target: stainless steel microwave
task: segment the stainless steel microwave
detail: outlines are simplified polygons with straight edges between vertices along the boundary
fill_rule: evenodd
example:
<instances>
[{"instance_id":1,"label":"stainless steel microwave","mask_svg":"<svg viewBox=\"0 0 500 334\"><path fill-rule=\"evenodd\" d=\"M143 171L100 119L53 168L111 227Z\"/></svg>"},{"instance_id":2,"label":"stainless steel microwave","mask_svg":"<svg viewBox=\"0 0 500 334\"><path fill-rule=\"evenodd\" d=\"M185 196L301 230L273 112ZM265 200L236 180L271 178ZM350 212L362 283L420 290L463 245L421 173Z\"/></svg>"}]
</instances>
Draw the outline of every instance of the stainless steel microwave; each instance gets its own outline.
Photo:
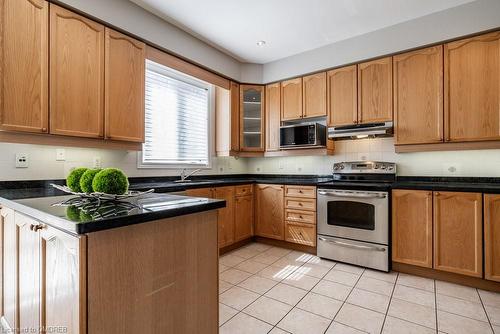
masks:
<instances>
[{"instance_id":1,"label":"stainless steel microwave","mask_svg":"<svg viewBox=\"0 0 500 334\"><path fill-rule=\"evenodd\" d=\"M326 126L318 123L310 123L306 124L298 124L283 126L280 127L280 148L287 149L301 148L315 146L319 147L326 146Z\"/></svg>"}]
</instances>

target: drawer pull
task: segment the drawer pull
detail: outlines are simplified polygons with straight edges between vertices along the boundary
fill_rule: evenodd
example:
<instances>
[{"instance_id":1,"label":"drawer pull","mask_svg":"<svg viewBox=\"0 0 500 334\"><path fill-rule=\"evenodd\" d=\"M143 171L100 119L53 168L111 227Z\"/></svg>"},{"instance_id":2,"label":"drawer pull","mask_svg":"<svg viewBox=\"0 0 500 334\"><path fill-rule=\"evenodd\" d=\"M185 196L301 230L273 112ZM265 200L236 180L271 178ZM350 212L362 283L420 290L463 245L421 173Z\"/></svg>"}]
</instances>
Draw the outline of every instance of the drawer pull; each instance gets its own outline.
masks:
<instances>
[{"instance_id":1,"label":"drawer pull","mask_svg":"<svg viewBox=\"0 0 500 334\"><path fill-rule=\"evenodd\" d=\"M371 246L357 245L349 243L334 240L330 240L319 236L319 240L322 241L338 245L343 247L359 249L364 250L371 250L375 251L384 252L386 251L386 249L381 247Z\"/></svg>"},{"instance_id":2,"label":"drawer pull","mask_svg":"<svg viewBox=\"0 0 500 334\"><path fill-rule=\"evenodd\" d=\"M298 218L303 219L303 216L301 215L298 216L300 217Z\"/></svg>"}]
</instances>

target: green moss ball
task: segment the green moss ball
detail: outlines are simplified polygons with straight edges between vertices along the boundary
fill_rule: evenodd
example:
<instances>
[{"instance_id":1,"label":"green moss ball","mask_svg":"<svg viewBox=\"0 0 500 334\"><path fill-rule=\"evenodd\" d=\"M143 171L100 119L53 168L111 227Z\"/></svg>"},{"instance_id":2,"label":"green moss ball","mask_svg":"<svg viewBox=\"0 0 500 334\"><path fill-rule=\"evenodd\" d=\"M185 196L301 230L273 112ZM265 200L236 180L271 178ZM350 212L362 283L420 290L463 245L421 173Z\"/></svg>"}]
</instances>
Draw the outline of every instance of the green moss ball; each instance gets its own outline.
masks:
<instances>
[{"instance_id":1,"label":"green moss ball","mask_svg":"<svg viewBox=\"0 0 500 334\"><path fill-rule=\"evenodd\" d=\"M82 191L86 193L90 193L93 192L93 188L92 183L95 176L95 175L101 171L101 169L88 169L88 170L84 172L80 179L80 187Z\"/></svg>"},{"instance_id":2,"label":"green moss ball","mask_svg":"<svg viewBox=\"0 0 500 334\"><path fill-rule=\"evenodd\" d=\"M126 175L120 169L110 168L106 168L96 174L93 180L92 184L94 192L99 192L103 193L120 195L125 193L128 191L129 183Z\"/></svg>"},{"instance_id":3,"label":"green moss ball","mask_svg":"<svg viewBox=\"0 0 500 334\"><path fill-rule=\"evenodd\" d=\"M80 187L80 180L82 176L87 170L87 168L77 168L72 171L71 171L66 180L66 183L69 188L74 192L80 192L82 191Z\"/></svg>"},{"instance_id":4,"label":"green moss ball","mask_svg":"<svg viewBox=\"0 0 500 334\"><path fill-rule=\"evenodd\" d=\"M72 221L79 222L80 220L80 209L75 206L68 206L66 209L66 217Z\"/></svg>"},{"instance_id":5,"label":"green moss ball","mask_svg":"<svg viewBox=\"0 0 500 334\"><path fill-rule=\"evenodd\" d=\"M80 211L79 220L81 222L88 222L93 220L93 219L92 215L82 210Z\"/></svg>"}]
</instances>

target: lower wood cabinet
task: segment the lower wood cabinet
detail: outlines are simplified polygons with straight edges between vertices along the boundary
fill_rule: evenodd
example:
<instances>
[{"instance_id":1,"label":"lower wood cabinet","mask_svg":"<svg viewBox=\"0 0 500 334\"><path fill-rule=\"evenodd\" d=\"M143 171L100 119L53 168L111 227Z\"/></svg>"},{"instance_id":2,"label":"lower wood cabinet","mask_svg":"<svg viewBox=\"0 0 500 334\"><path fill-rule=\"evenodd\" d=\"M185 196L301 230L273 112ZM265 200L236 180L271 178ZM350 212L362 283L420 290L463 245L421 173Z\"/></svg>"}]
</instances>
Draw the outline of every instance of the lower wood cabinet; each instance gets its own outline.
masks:
<instances>
[{"instance_id":1,"label":"lower wood cabinet","mask_svg":"<svg viewBox=\"0 0 500 334\"><path fill-rule=\"evenodd\" d=\"M316 225L305 223L301 223L291 222L287 221L285 228L285 240L289 242L311 246L316 246Z\"/></svg>"},{"instance_id":2,"label":"lower wood cabinet","mask_svg":"<svg viewBox=\"0 0 500 334\"><path fill-rule=\"evenodd\" d=\"M234 192L234 187L219 187L214 189L214 198L221 199L226 201L226 207L218 210L218 238L219 248L221 248L230 245L235 242L234 238L235 214L234 207L235 203Z\"/></svg>"},{"instance_id":3,"label":"lower wood cabinet","mask_svg":"<svg viewBox=\"0 0 500 334\"><path fill-rule=\"evenodd\" d=\"M432 207L433 203L433 196L431 191L409 190L393 190L392 195L392 260L396 262L405 263L430 268L432 268L432 257L433 253L432 249L433 219Z\"/></svg>"},{"instance_id":4,"label":"lower wood cabinet","mask_svg":"<svg viewBox=\"0 0 500 334\"><path fill-rule=\"evenodd\" d=\"M255 231L256 235L273 239L284 240L284 185L264 184L257 184L255 188Z\"/></svg>"},{"instance_id":5,"label":"lower wood cabinet","mask_svg":"<svg viewBox=\"0 0 500 334\"><path fill-rule=\"evenodd\" d=\"M500 195L496 194L484 194L484 250L485 278L489 280L500 282L500 242L499 244L500 236Z\"/></svg>"},{"instance_id":6,"label":"lower wood cabinet","mask_svg":"<svg viewBox=\"0 0 500 334\"><path fill-rule=\"evenodd\" d=\"M482 253L483 249L482 240L482 194L478 193L446 192L434 192L434 268L437 269L475 277L482 277L483 272L482 267Z\"/></svg>"},{"instance_id":7,"label":"lower wood cabinet","mask_svg":"<svg viewBox=\"0 0 500 334\"><path fill-rule=\"evenodd\" d=\"M235 242L249 238L253 236L254 205L253 195L248 195L244 196L239 196L235 198L234 205L235 216L234 233L234 240Z\"/></svg>"}]
</instances>

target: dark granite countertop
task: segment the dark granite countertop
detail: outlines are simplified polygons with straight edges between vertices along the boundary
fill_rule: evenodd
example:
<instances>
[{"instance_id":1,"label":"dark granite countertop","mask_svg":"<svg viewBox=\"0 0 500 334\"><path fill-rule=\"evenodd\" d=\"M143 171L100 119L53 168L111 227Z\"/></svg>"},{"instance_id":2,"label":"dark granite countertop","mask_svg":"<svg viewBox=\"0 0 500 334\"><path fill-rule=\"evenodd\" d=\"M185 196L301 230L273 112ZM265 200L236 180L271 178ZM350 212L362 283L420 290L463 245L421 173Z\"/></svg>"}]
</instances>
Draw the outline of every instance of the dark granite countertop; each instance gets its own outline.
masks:
<instances>
[{"instance_id":1,"label":"dark granite countertop","mask_svg":"<svg viewBox=\"0 0 500 334\"><path fill-rule=\"evenodd\" d=\"M73 234L83 234L162 219L217 209L225 207L225 201L221 200L152 193L140 197L117 202L102 203L98 206L94 204L81 207L68 200L75 199L75 196L57 196L12 200L0 198L0 204L38 220L43 223Z\"/></svg>"},{"instance_id":2,"label":"dark granite countertop","mask_svg":"<svg viewBox=\"0 0 500 334\"><path fill-rule=\"evenodd\" d=\"M480 177L409 177L401 176L396 179L392 186L393 189L413 189L420 190L443 191L472 192L495 193L500 193L500 178Z\"/></svg>"}]
</instances>

